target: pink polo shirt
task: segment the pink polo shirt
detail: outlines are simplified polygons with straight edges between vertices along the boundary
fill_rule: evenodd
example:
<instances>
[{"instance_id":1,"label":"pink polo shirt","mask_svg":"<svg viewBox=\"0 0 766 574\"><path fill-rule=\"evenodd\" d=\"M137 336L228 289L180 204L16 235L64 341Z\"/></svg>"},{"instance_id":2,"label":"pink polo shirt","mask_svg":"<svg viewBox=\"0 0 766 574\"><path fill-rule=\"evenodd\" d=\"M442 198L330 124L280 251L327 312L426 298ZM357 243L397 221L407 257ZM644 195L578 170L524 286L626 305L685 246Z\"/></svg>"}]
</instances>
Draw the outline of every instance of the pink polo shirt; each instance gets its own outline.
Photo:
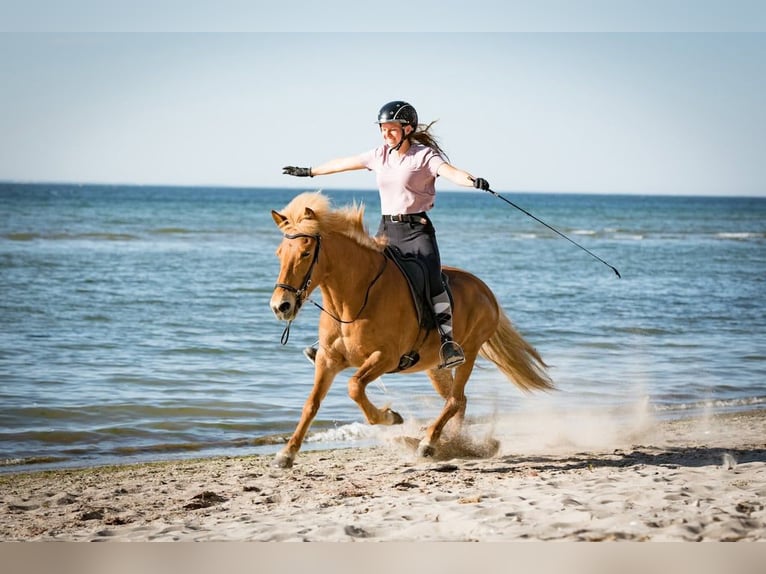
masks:
<instances>
[{"instance_id":1,"label":"pink polo shirt","mask_svg":"<svg viewBox=\"0 0 766 574\"><path fill-rule=\"evenodd\" d=\"M380 196L382 214L387 215L416 213L430 210L434 206L435 192L435 180L438 168L446 161L430 147L413 143L403 157L393 153L384 145L359 155L360 162L368 169L375 172Z\"/></svg>"}]
</instances>

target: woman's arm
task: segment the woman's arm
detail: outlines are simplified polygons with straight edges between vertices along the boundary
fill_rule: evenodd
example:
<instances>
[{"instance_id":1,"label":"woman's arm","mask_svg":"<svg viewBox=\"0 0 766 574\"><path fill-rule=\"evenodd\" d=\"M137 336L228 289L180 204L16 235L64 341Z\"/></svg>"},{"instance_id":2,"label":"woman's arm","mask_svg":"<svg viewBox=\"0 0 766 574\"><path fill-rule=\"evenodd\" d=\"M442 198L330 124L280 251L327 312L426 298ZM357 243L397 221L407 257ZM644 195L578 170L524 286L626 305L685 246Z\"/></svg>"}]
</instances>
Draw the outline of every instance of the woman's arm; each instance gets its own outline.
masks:
<instances>
[{"instance_id":1,"label":"woman's arm","mask_svg":"<svg viewBox=\"0 0 766 574\"><path fill-rule=\"evenodd\" d=\"M347 171L362 169L366 167L361 161L360 156L350 156L331 160L314 168L308 167L285 166L283 169L283 174L299 177L311 177L319 175L325 175Z\"/></svg>"},{"instance_id":2,"label":"woman's arm","mask_svg":"<svg viewBox=\"0 0 766 574\"><path fill-rule=\"evenodd\" d=\"M438 175L443 176L455 184L468 187L473 187L474 177L466 171L457 168L448 163L442 163L437 170Z\"/></svg>"},{"instance_id":3,"label":"woman's arm","mask_svg":"<svg viewBox=\"0 0 766 574\"><path fill-rule=\"evenodd\" d=\"M363 169L366 167L361 163L359 156L349 156L347 157L337 158L324 163L316 167L311 167L311 176L334 174L335 173Z\"/></svg>"},{"instance_id":4,"label":"woman's arm","mask_svg":"<svg viewBox=\"0 0 766 574\"><path fill-rule=\"evenodd\" d=\"M443 176L455 184L467 187L475 187L486 191L489 187L488 182L482 178L476 178L469 173L461 169L457 168L446 162L441 164L437 170L438 175Z\"/></svg>"}]
</instances>

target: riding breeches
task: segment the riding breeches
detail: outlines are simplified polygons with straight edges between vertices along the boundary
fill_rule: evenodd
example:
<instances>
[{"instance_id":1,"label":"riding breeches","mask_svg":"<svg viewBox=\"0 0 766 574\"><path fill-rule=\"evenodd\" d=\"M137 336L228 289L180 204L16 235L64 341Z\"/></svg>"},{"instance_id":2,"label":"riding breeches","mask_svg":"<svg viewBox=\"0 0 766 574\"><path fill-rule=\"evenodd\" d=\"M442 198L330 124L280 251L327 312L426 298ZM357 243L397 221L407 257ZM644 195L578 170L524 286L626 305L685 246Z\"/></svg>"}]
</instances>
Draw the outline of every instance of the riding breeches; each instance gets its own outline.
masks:
<instances>
[{"instance_id":1,"label":"riding breeches","mask_svg":"<svg viewBox=\"0 0 766 574\"><path fill-rule=\"evenodd\" d=\"M418 214L417 221L391 221L386 216L382 218L376 236L386 236L390 244L397 247L405 254L412 254L418 256L427 266L429 277L429 282L432 298L445 291L441 275L441 261L433 224L425 214Z\"/></svg>"}]
</instances>

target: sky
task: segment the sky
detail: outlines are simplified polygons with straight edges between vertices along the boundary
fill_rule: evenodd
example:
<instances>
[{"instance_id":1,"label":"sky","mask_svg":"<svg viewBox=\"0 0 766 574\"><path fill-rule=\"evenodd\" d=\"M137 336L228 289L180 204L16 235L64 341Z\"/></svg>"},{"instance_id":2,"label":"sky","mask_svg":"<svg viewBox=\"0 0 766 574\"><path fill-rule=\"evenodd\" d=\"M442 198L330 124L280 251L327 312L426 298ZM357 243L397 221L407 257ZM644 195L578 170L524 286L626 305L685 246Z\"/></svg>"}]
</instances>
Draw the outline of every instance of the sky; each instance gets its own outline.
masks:
<instances>
[{"instance_id":1,"label":"sky","mask_svg":"<svg viewBox=\"0 0 766 574\"><path fill-rule=\"evenodd\" d=\"M0 40L0 181L263 187L374 189L374 175L361 171L307 180L281 175L282 165L312 166L335 157L357 154L379 145L381 139L375 121L380 105L399 98L414 104L422 121L438 120L433 129L454 165L488 180L496 191L766 196L766 34L758 32L590 31L587 25L575 32L553 31L458 31L455 22L418 31L339 31L325 25L308 32L304 16L296 31L136 32L141 26L106 26L98 22L52 24L19 12L13 23L21 32L4 27ZM452 183L440 181L436 189L457 189Z\"/></svg>"}]
</instances>

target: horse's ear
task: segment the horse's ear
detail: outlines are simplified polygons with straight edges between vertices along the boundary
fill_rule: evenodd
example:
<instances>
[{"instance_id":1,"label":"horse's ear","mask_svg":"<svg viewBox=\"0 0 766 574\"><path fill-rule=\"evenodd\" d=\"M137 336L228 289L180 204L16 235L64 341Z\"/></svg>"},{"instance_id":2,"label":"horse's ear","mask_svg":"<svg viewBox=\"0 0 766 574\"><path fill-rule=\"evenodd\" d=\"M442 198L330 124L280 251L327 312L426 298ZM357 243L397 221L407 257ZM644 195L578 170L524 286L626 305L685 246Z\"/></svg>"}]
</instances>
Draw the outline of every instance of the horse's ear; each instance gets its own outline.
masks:
<instances>
[{"instance_id":1,"label":"horse's ear","mask_svg":"<svg viewBox=\"0 0 766 574\"><path fill-rule=\"evenodd\" d=\"M310 207L306 207L304 213L304 218L307 219L312 220L316 220L317 218L316 213Z\"/></svg>"},{"instance_id":2,"label":"horse's ear","mask_svg":"<svg viewBox=\"0 0 766 574\"><path fill-rule=\"evenodd\" d=\"M287 217L281 214L274 210L272 210L271 213L273 219L277 226L281 228L287 221Z\"/></svg>"}]
</instances>

